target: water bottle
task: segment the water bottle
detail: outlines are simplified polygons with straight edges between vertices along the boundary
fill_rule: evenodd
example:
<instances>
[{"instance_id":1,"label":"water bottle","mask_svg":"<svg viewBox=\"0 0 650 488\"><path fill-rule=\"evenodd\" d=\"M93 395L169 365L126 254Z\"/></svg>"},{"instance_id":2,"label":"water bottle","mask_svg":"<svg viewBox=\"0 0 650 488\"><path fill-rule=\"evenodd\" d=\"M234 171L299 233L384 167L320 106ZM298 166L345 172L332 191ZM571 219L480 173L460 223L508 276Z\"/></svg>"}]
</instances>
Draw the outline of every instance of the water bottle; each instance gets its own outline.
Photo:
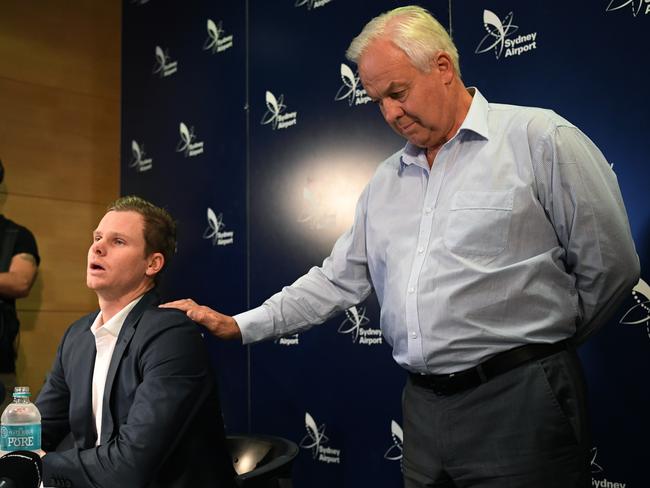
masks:
<instances>
[{"instance_id":1,"label":"water bottle","mask_svg":"<svg viewBox=\"0 0 650 488\"><path fill-rule=\"evenodd\" d=\"M14 388L13 397L13 402L8 405L2 414L0 421L0 456L9 452L21 450L34 451L39 451L41 447L41 416L36 406L30 402L30 388L27 386L19 386Z\"/></svg>"}]
</instances>

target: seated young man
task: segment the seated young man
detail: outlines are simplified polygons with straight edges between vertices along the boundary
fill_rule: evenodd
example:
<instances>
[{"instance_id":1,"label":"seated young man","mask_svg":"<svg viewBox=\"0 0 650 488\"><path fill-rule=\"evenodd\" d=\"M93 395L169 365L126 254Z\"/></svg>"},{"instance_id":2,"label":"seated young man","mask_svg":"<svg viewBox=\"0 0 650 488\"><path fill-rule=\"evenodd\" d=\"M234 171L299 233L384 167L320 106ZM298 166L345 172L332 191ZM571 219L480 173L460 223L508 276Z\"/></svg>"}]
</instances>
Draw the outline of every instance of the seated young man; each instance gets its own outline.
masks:
<instances>
[{"instance_id":1,"label":"seated young man","mask_svg":"<svg viewBox=\"0 0 650 488\"><path fill-rule=\"evenodd\" d=\"M112 205L95 230L88 254L87 286L96 292L100 310L78 320L69 327L60 343L52 369L36 402L42 417L43 476L45 486L103 487L233 487L234 472L225 448L224 433L215 380L199 330L182 312L157 308L156 279L175 251L175 224L167 212L137 197L122 197ZM60 452L51 452L69 432L73 436L74 447Z\"/></svg>"}]
</instances>

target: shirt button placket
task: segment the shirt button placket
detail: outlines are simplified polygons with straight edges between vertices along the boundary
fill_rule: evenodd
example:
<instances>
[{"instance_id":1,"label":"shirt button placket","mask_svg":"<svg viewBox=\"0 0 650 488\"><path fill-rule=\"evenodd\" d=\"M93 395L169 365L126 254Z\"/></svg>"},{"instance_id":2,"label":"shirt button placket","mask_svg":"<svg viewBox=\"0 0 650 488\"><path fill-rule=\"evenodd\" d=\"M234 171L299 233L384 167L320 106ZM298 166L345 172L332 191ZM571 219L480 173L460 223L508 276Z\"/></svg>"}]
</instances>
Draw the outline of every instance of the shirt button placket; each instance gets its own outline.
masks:
<instances>
[{"instance_id":1,"label":"shirt button placket","mask_svg":"<svg viewBox=\"0 0 650 488\"><path fill-rule=\"evenodd\" d=\"M416 366L420 365L424 367L423 353L417 307L418 297L416 293L420 275L426 256L427 244L429 240L432 227L433 211L433 207L427 204L433 197L429 194L433 189L429 187L431 180L427 178L427 190L425 193L425 205L422 210L420 224L420 230L415 249L416 253L413 262L409 278L405 305L406 309L406 320L408 343L408 356L410 364Z\"/></svg>"}]
</instances>

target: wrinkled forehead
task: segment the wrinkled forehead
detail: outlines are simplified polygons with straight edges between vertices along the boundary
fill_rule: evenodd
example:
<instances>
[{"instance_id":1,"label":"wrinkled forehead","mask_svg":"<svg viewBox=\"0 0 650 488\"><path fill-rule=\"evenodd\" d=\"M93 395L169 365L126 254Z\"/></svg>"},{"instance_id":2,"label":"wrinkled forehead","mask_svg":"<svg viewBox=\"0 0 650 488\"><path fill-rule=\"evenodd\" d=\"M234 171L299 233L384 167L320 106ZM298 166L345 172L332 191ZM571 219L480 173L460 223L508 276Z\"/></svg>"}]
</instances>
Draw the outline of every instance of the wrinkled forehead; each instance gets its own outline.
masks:
<instances>
[{"instance_id":1,"label":"wrinkled forehead","mask_svg":"<svg viewBox=\"0 0 650 488\"><path fill-rule=\"evenodd\" d=\"M414 67L413 63L403 50L389 39L381 37L370 42L359 58L358 63L358 68L360 73L372 74L378 71L383 71L390 67L403 68Z\"/></svg>"},{"instance_id":2,"label":"wrinkled forehead","mask_svg":"<svg viewBox=\"0 0 650 488\"><path fill-rule=\"evenodd\" d=\"M369 45L360 58L358 66L359 76L364 87L368 91L383 91L389 83L413 77L416 73L417 69L405 53L390 41L376 41Z\"/></svg>"}]
</instances>

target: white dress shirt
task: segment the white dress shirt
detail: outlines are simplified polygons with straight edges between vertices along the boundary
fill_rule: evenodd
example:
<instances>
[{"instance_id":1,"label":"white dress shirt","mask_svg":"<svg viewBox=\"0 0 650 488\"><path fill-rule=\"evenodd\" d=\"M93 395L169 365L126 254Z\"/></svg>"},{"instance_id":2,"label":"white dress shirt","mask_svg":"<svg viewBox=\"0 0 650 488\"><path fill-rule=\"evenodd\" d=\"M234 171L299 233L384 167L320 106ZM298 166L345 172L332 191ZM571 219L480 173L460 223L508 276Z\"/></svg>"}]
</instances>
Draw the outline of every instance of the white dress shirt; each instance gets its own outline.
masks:
<instances>
[{"instance_id":1,"label":"white dress shirt","mask_svg":"<svg viewBox=\"0 0 650 488\"><path fill-rule=\"evenodd\" d=\"M639 278L639 264L616 177L602 153L580 130L550 110L488 103L478 90L470 89L473 99L469 112L455 136L441 147L430 169L423 150L410 144L383 162L359 198L353 227L340 238L325 261L259 307L235 316L245 343L298 332L364 300L374 288L381 308L380 325L396 361L411 372L449 373L469 368L500 352L528 343L552 343L577 335L584 336L600 325Z\"/></svg>"},{"instance_id":2,"label":"white dress shirt","mask_svg":"<svg viewBox=\"0 0 650 488\"><path fill-rule=\"evenodd\" d=\"M103 399L107 375L113 352L121 329L128 314L140 300L142 295L128 304L104 324L101 310L98 314L90 328L91 331L95 337L96 353L92 383L92 405L97 434L96 446L100 444L103 404Z\"/></svg>"}]
</instances>

